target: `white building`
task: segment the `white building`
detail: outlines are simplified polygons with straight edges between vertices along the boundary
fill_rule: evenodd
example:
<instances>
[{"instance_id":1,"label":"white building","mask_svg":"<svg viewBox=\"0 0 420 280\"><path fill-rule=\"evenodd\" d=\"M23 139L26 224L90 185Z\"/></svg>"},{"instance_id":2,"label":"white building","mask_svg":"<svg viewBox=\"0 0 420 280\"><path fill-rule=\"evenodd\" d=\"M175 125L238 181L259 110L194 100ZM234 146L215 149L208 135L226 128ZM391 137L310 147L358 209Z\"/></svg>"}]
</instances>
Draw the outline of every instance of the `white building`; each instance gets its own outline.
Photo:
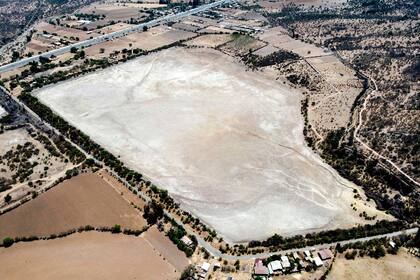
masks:
<instances>
[{"instance_id":1,"label":"white building","mask_svg":"<svg viewBox=\"0 0 420 280\"><path fill-rule=\"evenodd\" d=\"M272 274L280 273L283 268L281 262L278 260L274 261L273 261L268 264L269 272Z\"/></svg>"},{"instance_id":2,"label":"white building","mask_svg":"<svg viewBox=\"0 0 420 280\"><path fill-rule=\"evenodd\" d=\"M287 256L281 256L281 263L282 267L286 269L286 268L290 268L291 266L290 262Z\"/></svg>"},{"instance_id":3,"label":"white building","mask_svg":"<svg viewBox=\"0 0 420 280\"><path fill-rule=\"evenodd\" d=\"M208 271L210 267L210 263L204 262L201 267L202 270L206 272L208 272Z\"/></svg>"},{"instance_id":4,"label":"white building","mask_svg":"<svg viewBox=\"0 0 420 280\"><path fill-rule=\"evenodd\" d=\"M181 239L182 242L188 246L191 246L193 243L190 238L186 235L184 235Z\"/></svg>"},{"instance_id":5,"label":"white building","mask_svg":"<svg viewBox=\"0 0 420 280\"><path fill-rule=\"evenodd\" d=\"M317 256L313 258L313 261L316 266L319 267L323 265L323 263L319 256Z\"/></svg>"}]
</instances>

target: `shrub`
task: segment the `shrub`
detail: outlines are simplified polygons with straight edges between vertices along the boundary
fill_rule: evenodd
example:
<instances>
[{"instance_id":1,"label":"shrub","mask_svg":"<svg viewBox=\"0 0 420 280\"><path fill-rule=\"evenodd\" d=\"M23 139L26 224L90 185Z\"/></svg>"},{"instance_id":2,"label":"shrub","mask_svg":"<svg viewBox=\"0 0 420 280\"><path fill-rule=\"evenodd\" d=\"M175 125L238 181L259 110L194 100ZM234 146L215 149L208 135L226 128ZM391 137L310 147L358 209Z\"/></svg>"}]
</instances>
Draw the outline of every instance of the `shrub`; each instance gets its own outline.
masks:
<instances>
[{"instance_id":1,"label":"shrub","mask_svg":"<svg viewBox=\"0 0 420 280\"><path fill-rule=\"evenodd\" d=\"M354 259L355 259L357 252L358 251L354 250L350 252L346 252L345 257L347 260Z\"/></svg>"},{"instance_id":2,"label":"shrub","mask_svg":"<svg viewBox=\"0 0 420 280\"><path fill-rule=\"evenodd\" d=\"M7 248L8 247L12 246L14 242L14 239L10 238L11 237L7 237L3 239L3 246Z\"/></svg>"},{"instance_id":3,"label":"shrub","mask_svg":"<svg viewBox=\"0 0 420 280\"><path fill-rule=\"evenodd\" d=\"M121 231L121 226L117 224L115 225L114 226L111 231L113 233L120 233Z\"/></svg>"}]
</instances>

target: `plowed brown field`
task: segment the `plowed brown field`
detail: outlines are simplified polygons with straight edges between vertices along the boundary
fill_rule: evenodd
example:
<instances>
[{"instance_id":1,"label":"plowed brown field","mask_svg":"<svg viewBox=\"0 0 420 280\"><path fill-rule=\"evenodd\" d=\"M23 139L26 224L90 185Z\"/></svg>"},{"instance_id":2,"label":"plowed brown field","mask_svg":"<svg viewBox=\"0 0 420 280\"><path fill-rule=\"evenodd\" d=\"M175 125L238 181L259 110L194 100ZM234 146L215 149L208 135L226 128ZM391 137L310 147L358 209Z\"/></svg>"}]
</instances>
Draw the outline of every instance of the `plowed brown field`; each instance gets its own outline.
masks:
<instances>
[{"instance_id":1,"label":"plowed brown field","mask_svg":"<svg viewBox=\"0 0 420 280\"><path fill-rule=\"evenodd\" d=\"M128 202L124 200L118 192L96 174L89 173L74 177L62 183L31 201L1 216L0 217L0 240L6 236L15 237L29 236L33 235L42 236L59 233L79 226L90 225L97 227L102 226L112 226L119 223L123 228L140 229L147 224L137 210L130 206Z\"/></svg>"}]
</instances>

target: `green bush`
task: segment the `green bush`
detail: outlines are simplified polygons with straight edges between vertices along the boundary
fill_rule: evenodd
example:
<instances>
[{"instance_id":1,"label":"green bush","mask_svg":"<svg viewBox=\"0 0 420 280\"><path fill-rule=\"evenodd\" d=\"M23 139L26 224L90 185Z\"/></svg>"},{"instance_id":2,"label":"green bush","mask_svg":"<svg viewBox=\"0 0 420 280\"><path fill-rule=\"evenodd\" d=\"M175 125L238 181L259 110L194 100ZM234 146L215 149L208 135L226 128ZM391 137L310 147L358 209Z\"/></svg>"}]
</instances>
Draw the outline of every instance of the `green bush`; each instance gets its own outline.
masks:
<instances>
[{"instance_id":1,"label":"green bush","mask_svg":"<svg viewBox=\"0 0 420 280\"><path fill-rule=\"evenodd\" d=\"M14 239L10 238L11 237L7 237L3 239L3 246L7 248L8 247L12 246L14 242Z\"/></svg>"},{"instance_id":2,"label":"green bush","mask_svg":"<svg viewBox=\"0 0 420 280\"><path fill-rule=\"evenodd\" d=\"M117 224L112 228L112 233L120 233L121 231L121 226Z\"/></svg>"}]
</instances>

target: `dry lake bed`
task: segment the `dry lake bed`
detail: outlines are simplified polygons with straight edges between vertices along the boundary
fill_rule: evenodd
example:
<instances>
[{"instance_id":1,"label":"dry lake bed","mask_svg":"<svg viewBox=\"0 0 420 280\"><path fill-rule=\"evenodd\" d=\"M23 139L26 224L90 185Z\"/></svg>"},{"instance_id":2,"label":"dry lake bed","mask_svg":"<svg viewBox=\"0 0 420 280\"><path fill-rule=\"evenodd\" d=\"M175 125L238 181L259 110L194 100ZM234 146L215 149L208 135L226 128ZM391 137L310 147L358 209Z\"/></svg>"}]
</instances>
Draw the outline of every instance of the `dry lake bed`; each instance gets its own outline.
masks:
<instances>
[{"instance_id":1,"label":"dry lake bed","mask_svg":"<svg viewBox=\"0 0 420 280\"><path fill-rule=\"evenodd\" d=\"M117 155L131 167L148 176L159 186L167 189L183 206L212 226L229 241L241 241L264 238L275 233L288 235L322 229L349 226L362 221L350 207L354 185L340 177L332 168L325 164L305 143L303 136L303 119L300 112L301 94L258 72L246 71L245 67L231 58L214 50L188 50L177 48L153 54L73 80L45 88L35 93L38 98L105 148Z\"/></svg>"}]
</instances>

